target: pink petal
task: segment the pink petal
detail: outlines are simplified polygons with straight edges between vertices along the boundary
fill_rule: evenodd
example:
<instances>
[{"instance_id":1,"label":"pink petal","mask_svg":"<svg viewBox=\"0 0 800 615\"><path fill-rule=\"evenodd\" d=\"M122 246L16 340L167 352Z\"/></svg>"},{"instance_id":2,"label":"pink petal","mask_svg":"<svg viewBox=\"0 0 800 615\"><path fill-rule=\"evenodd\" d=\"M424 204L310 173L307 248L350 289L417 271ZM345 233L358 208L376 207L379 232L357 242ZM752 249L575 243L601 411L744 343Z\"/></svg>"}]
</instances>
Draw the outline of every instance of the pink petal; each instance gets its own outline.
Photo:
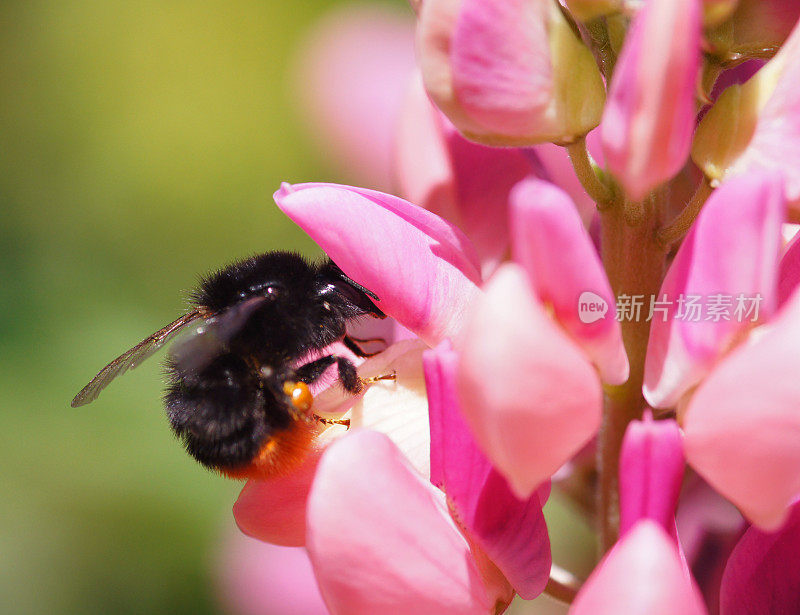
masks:
<instances>
[{"instance_id":1,"label":"pink petal","mask_svg":"<svg viewBox=\"0 0 800 615\"><path fill-rule=\"evenodd\" d=\"M648 0L636 15L621 52L609 90L609 99L604 112L601 127L602 144L608 167L623 185L632 199L640 200L651 190L677 173L684 164L689 154L695 122L695 98L700 56L700 13L698 0Z\"/></svg>"},{"instance_id":2,"label":"pink petal","mask_svg":"<svg viewBox=\"0 0 800 615\"><path fill-rule=\"evenodd\" d=\"M602 82L590 52L572 32L557 6L547 0L505 0L501 2L485 2L481 0L425 0L419 16L417 47L426 88L434 101L463 133L482 142L510 145L552 141L564 142L584 134L597 125L604 97Z\"/></svg>"},{"instance_id":3,"label":"pink petal","mask_svg":"<svg viewBox=\"0 0 800 615\"><path fill-rule=\"evenodd\" d=\"M783 305L800 283L800 234L796 234L787 246L783 255L780 261L778 283L778 301L779 305Z\"/></svg>"},{"instance_id":4,"label":"pink petal","mask_svg":"<svg viewBox=\"0 0 800 615\"><path fill-rule=\"evenodd\" d=\"M643 420L630 422L624 437L620 458L620 533L624 536L641 518L658 522L665 531L672 532L674 526L675 512L681 488L684 466L682 439L677 423L673 420L654 421L648 411Z\"/></svg>"},{"instance_id":5,"label":"pink petal","mask_svg":"<svg viewBox=\"0 0 800 615\"><path fill-rule=\"evenodd\" d=\"M455 385L455 371L458 357L454 351L440 347L424 354L425 378L429 397L431 433L431 481L445 491L457 514L457 519L523 598L532 599L542 592L548 580L552 563L549 539L542 509L550 488L540 489L525 500L520 500L512 494L505 479L494 470L488 460L478 449L460 412Z\"/></svg>"},{"instance_id":6,"label":"pink petal","mask_svg":"<svg viewBox=\"0 0 800 615\"><path fill-rule=\"evenodd\" d=\"M570 615L674 615L706 615L707 611L693 582L685 573L676 546L660 525L647 519L636 524L605 557L582 587L570 610Z\"/></svg>"},{"instance_id":7,"label":"pink petal","mask_svg":"<svg viewBox=\"0 0 800 615\"><path fill-rule=\"evenodd\" d=\"M568 195L551 183L529 178L517 185L511 193L511 199L514 258L529 272L532 284L541 301L552 307L556 319L582 348L597 366L602 378L611 385L618 385L627 381L629 369L627 357L622 341L620 325L615 318L616 313L614 296L597 252ZM595 314L581 312L582 304L605 303L606 311L602 318L594 319Z\"/></svg>"},{"instance_id":8,"label":"pink petal","mask_svg":"<svg viewBox=\"0 0 800 615\"><path fill-rule=\"evenodd\" d=\"M224 611L230 615L270 615L290 613L297 615L327 615L328 611L321 597L313 571L305 549L294 547L280 547L249 538L237 532L226 537L216 574L218 578L219 592Z\"/></svg>"},{"instance_id":9,"label":"pink petal","mask_svg":"<svg viewBox=\"0 0 800 615\"><path fill-rule=\"evenodd\" d=\"M321 461L308 504L308 550L325 601L333 614L417 613L488 614L497 603L510 600L510 592L503 595L488 591L468 544L451 519L442 494L408 466L402 455L385 436L369 431L356 431L332 444Z\"/></svg>"},{"instance_id":10,"label":"pink petal","mask_svg":"<svg viewBox=\"0 0 800 615\"><path fill-rule=\"evenodd\" d=\"M796 504L785 524L775 533L765 533L755 527L750 527L736 546L728 561L723 577L721 589L721 615L738 615L744 613L756 615L800 614L800 567L797 562L800 551L800 505Z\"/></svg>"},{"instance_id":11,"label":"pink petal","mask_svg":"<svg viewBox=\"0 0 800 615\"><path fill-rule=\"evenodd\" d=\"M551 319L528 285L526 272L518 265L506 262L485 287L486 294L476 301L459 344L460 356L457 378L461 407L478 443L497 469L505 476L515 494L524 499L549 478L597 432L601 416L601 387L596 372L582 352Z\"/></svg>"},{"instance_id":12,"label":"pink petal","mask_svg":"<svg viewBox=\"0 0 800 615\"><path fill-rule=\"evenodd\" d=\"M326 160L355 183L388 190L393 184L392 150L403 91L414 67L413 22L405 12L380 4L336 7L309 31L307 38L300 44L301 51L293 66L299 102L305 112L302 117L308 122L309 135L317 140Z\"/></svg>"},{"instance_id":13,"label":"pink petal","mask_svg":"<svg viewBox=\"0 0 800 615\"><path fill-rule=\"evenodd\" d=\"M454 223L469 236L480 255L484 271L492 272L508 252L508 194L513 185L532 171L531 165L521 150L510 148L492 148L473 143L462 136L440 111L433 106L426 94L420 76L416 75L407 94L398 130L396 164L400 195Z\"/></svg>"},{"instance_id":14,"label":"pink petal","mask_svg":"<svg viewBox=\"0 0 800 615\"><path fill-rule=\"evenodd\" d=\"M432 345L460 331L466 308L479 292L476 285L480 279L475 252L470 242L457 228L431 213L396 197L374 191L331 184L284 184L274 197L279 207L311 236L320 246L347 274L380 297L379 307Z\"/></svg>"},{"instance_id":15,"label":"pink petal","mask_svg":"<svg viewBox=\"0 0 800 615\"><path fill-rule=\"evenodd\" d=\"M233 507L233 514L239 529L245 534L263 541L284 546L301 546L305 544L306 534L306 504L310 487L315 474L320 454L319 449L309 455L303 464L286 476L267 481L248 480Z\"/></svg>"},{"instance_id":16,"label":"pink petal","mask_svg":"<svg viewBox=\"0 0 800 615\"><path fill-rule=\"evenodd\" d=\"M700 381L726 351L739 333L752 327L751 315L736 312L737 297L741 296L745 308L758 306L758 321L762 322L773 313L776 305L777 264L780 247L780 232L784 209L779 176L763 173L737 177L726 182L712 194L672 263L659 292L659 299L669 302L668 313L655 313L652 321L645 368L644 391L646 399L654 407L674 406L682 394ZM729 305L720 309L730 320L709 318L706 307L713 303L715 296L727 297ZM697 298L696 304L703 308L697 319L690 315L690 308L684 307L681 315L680 296Z\"/></svg>"},{"instance_id":17,"label":"pink petal","mask_svg":"<svg viewBox=\"0 0 800 615\"><path fill-rule=\"evenodd\" d=\"M767 530L776 529L786 517L786 509L800 492L800 382L797 376L797 367L800 362L800 295L797 291L781 310L775 322L752 343L738 348L718 366L691 398L684 417L685 449L688 461L712 486L739 507L752 522Z\"/></svg>"}]
</instances>

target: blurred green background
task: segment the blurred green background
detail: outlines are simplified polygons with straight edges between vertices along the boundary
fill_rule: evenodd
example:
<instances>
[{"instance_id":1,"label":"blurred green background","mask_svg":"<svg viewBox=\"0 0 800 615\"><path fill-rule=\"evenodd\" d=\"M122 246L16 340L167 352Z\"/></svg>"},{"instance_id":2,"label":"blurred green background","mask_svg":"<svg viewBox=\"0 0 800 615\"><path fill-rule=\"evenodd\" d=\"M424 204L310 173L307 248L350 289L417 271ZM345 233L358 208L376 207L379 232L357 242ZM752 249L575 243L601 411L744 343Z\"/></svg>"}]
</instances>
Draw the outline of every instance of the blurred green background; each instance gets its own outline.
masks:
<instances>
[{"instance_id":1,"label":"blurred green background","mask_svg":"<svg viewBox=\"0 0 800 615\"><path fill-rule=\"evenodd\" d=\"M270 196L282 181L337 180L334 170L326 166L324 149L310 140L294 103L288 66L310 24L335 3L330 0L276 1L3 1L0 5L0 251L0 469L0 612L17 614L156 613L219 613L211 577L220 538L234 524L229 510L241 486L204 471L185 454L170 433L160 404L161 374L156 360L117 381L93 405L71 410L69 399L109 360L181 313L185 291L194 286L197 274L258 251L293 247L313 254L315 247L275 207ZM586 530L560 538L566 552L585 541ZM405 0L392 3L408 12Z\"/></svg>"}]
</instances>

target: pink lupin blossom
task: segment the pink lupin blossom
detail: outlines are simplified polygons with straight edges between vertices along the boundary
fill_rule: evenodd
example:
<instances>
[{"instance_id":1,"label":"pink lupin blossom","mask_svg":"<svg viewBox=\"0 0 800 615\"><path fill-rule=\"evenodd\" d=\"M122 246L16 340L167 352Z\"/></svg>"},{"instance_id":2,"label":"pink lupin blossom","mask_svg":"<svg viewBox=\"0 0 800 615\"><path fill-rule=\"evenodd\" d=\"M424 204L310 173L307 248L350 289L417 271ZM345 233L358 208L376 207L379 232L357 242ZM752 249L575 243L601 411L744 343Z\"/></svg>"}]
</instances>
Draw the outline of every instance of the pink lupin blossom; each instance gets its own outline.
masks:
<instances>
[{"instance_id":1,"label":"pink lupin blossom","mask_svg":"<svg viewBox=\"0 0 800 615\"><path fill-rule=\"evenodd\" d=\"M685 568L675 539L674 517L684 465L680 433L675 421L654 421L647 415L643 422L634 421L629 425L624 438L620 464L621 538L600 563L578 593L570 611L573 615L599 615L625 613L630 615L681 614L703 615L707 613L698 590Z\"/></svg>"},{"instance_id":2,"label":"pink lupin blossom","mask_svg":"<svg viewBox=\"0 0 800 615\"><path fill-rule=\"evenodd\" d=\"M469 141L461 135L441 111L431 103L423 87L420 76L416 75L410 85L405 99L398 129L395 165L400 195L411 202L435 213L455 224L469 236L479 255L484 273L491 273L504 258L509 248L508 213L508 198L510 189L519 181L533 172L532 164L521 150L512 148L490 148Z\"/></svg>"},{"instance_id":3,"label":"pink lupin blossom","mask_svg":"<svg viewBox=\"0 0 800 615\"><path fill-rule=\"evenodd\" d=\"M596 319L590 319L580 313L581 302L597 302L598 298L608 306L615 304L611 288L594 245L569 197L555 185L536 179L529 179L516 184L510 196L512 210L514 259L525 267L534 288L541 301L551 307L556 319L582 348L596 365L604 381L615 386L627 381L629 368L622 341L620 327L613 313L607 313Z\"/></svg>"},{"instance_id":4,"label":"pink lupin blossom","mask_svg":"<svg viewBox=\"0 0 800 615\"><path fill-rule=\"evenodd\" d=\"M550 491L549 480L526 499L518 499L511 491L506 481L491 465L488 460L479 450L462 416L456 388L457 353L443 345L424 354L425 376L429 401L431 433L431 481L444 490L453 509L457 520L504 575L520 597L531 599L539 595L547 583L551 566L550 544L542 510Z\"/></svg>"},{"instance_id":5,"label":"pink lupin blossom","mask_svg":"<svg viewBox=\"0 0 800 615\"><path fill-rule=\"evenodd\" d=\"M765 173L734 178L724 184L712 195L672 263L658 296L674 302L668 314L657 314L652 321L645 372L644 392L647 399L654 407L674 406L683 394L701 380L743 331L769 318L775 312L781 225L784 217L781 176ZM690 308L690 297L709 297L715 294L743 298L761 297L755 322L748 318L696 320L685 316ZM682 318L677 318L682 306Z\"/></svg>"},{"instance_id":6,"label":"pink lupin blossom","mask_svg":"<svg viewBox=\"0 0 800 615\"><path fill-rule=\"evenodd\" d=\"M570 28L556 3L546 0L426 0L419 11L417 34L420 63L426 89L436 104L466 136L490 144L528 144L552 141L566 143L584 135L598 124L604 98L602 80L590 52Z\"/></svg>"},{"instance_id":7,"label":"pink lupin blossom","mask_svg":"<svg viewBox=\"0 0 800 615\"><path fill-rule=\"evenodd\" d=\"M333 614L418 613L486 614L509 602L514 593L492 565L482 566L473 549L452 520L443 493L414 471L391 441L377 432L361 431L347 436L333 444L322 459L309 499L309 526L308 549L324 599Z\"/></svg>"},{"instance_id":8,"label":"pink lupin blossom","mask_svg":"<svg viewBox=\"0 0 800 615\"><path fill-rule=\"evenodd\" d=\"M521 265L506 263L498 270L484 288L485 295L476 301L465 327L463 340L457 347L460 353L458 376L459 397L464 414L478 442L495 467L505 476L517 497L526 498L587 443L599 427L602 392L599 378L589 359L549 315L529 284L527 275Z\"/></svg>"},{"instance_id":9,"label":"pink lupin blossom","mask_svg":"<svg viewBox=\"0 0 800 615\"><path fill-rule=\"evenodd\" d=\"M700 13L699 0L648 0L636 15L621 53L609 90L609 99L604 111L601 129L603 149L608 167L632 199L639 200L655 187L674 176L683 166L689 154L695 122L695 98L700 55Z\"/></svg>"}]
</instances>

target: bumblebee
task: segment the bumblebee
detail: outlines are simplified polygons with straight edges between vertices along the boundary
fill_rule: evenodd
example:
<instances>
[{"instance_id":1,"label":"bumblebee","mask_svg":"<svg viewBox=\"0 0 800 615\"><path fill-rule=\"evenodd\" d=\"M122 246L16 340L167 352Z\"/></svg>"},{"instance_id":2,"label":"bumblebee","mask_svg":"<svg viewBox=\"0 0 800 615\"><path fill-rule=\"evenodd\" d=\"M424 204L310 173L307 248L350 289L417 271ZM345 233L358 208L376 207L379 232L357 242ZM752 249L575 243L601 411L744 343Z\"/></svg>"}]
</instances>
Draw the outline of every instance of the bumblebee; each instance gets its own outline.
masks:
<instances>
[{"instance_id":1,"label":"bumblebee","mask_svg":"<svg viewBox=\"0 0 800 615\"><path fill-rule=\"evenodd\" d=\"M190 297L191 309L108 364L76 396L70 405L77 407L92 402L111 381L148 358L181 332L185 334L173 344L166 363L168 383L164 399L170 426L190 454L203 465L234 478L266 478L284 473L302 460L322 422L333 422L310 413L313 399L308 387L335 365L338 381L347 392L358 395L364 386L351 359L325 352L334 342L341 342L358 357L372 356L356 343L367 341L349 337L346 325L361 316L386 317L373 301L379 301L377 296L344 274L330 259L314 264L292 252L270 252L239 261L204 278Z\"/></svg>"}]
</instances>

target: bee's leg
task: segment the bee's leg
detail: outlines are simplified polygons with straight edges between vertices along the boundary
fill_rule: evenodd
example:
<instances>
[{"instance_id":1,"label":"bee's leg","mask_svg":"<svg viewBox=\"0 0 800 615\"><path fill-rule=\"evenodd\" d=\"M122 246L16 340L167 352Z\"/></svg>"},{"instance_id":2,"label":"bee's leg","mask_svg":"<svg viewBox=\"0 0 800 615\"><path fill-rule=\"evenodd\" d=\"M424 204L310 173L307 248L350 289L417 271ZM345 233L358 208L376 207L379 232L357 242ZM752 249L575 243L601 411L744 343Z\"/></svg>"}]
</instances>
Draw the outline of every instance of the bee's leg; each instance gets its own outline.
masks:
<instances>
[{"instance_id":1,"label":"bee's leg","mask_svg":"<svg viewBox=\"0 0 800 615\"><path fill-rule=\"evenodd\" d=\"M360 393L363 388L363 382L359 377L355 366L351 361L343 357L336 357L339 379L344 389L349 392L355 394Z\"/></svg>"},{"instance_id":2,"label":"bee's leg","mask_svg":"<svg viewBox=\"0 0 800 615\"><path fill-rule=\"evenodd\" d=\"M344 345L358 357L367 358L374 356L383 351L379 350L374 352L365 352L356 342L364 343L379 342L386 343L383 338L360 339L349 336L345 336L343 340Z\"/></svg>"},{"instance_id":3,"label":"bee's leg","mask_svg":"<svg viewBox=\"0 0 800 615\"><path fill-rule=\"evenodd\" d=\"M331 355L327 355L313 361L302 366L295 370L297 380L309 384L315 381L332 365L337 362L337 357Z\"/></svg>"},{"instance_id":4,"label":"bee's leg","mask_svg":"<svg viewBox=\"0 0 800 615\"><path fill-rule=\"evenodd\" d=\"M315 414L313 416L316 421L325 425L340 425L344 426L349 429L350 425L350 419L334 419L322 417Z\"/></svg>"}]
</instances>

